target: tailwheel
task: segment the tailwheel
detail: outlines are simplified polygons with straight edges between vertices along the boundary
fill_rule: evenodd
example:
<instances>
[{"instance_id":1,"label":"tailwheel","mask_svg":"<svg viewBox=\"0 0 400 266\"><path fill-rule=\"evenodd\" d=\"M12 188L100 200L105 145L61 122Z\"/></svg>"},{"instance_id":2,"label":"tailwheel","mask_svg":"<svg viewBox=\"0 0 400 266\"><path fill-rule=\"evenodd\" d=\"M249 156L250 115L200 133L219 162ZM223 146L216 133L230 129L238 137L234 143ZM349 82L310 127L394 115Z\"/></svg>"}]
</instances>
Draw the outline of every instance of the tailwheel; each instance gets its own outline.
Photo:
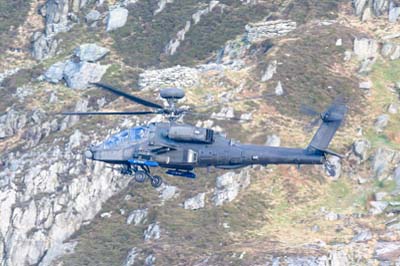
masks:
<instances>
[{"instance_id":1,"label":"tailwheel","mask_svg":"<svg viewBox=\"0 0 400 266\"><path fill-rule=\"evenodd\" d=\"M324 165L325 169L329 176L333 177L336 176L336 169L335 165L331 164L327 159Z\"/></svg>"},{"instance_id":2,"label":"tailwheel","mask_svg":"<svg viewBox=\"0 0 400 266\"><path fill-rule=\"evenodd\" d=\"M161 177L157 175L153 176L152 175L151 181L151 185L155 188L157 188L161 186L162 182L163 182Z\"/></svg>"},{"instance_id":3,"label":"tailwheel","mask_svg":"<svg viewBox=\"0 0 400 266\"><path fill-rule=\"evenodd\" d=\"M145 171L139 170L135 172L135 181L139 183L142 183L146 181L147 177L147 173Z\"/></svg>"}]
</instances>

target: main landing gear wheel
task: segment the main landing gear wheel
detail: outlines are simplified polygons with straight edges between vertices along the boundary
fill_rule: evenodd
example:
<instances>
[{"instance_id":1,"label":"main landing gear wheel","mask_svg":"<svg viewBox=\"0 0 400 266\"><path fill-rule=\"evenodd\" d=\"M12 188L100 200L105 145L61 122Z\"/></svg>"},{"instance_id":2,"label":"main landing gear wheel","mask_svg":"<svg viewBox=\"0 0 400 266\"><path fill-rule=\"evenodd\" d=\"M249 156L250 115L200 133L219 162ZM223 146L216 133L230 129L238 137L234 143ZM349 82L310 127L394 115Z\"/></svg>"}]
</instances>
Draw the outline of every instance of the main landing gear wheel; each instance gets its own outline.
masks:
<instances>
[{"instance_id":1,"label":"main landing gear wheel","mask_svg":"<svg viewBox=\"0 0 400 266\"><path fill-rule=\"evenodd\" d=\"M157 175L156 175L152 177L151 180L151 185L155 188L157 188L161 186L162 182L163 182L161 177Z\"/></svg>"},{"instance_id":2,"label":"main landing gear wheel","mask_svg":"<svg viewBox=\"0 0 400 266\"><path fill-rule=\"evenodd\" d=\"M139 170L135 172L135 181L139 183L142 183L146 181L147 177L147 175L145 171L144 171Z\"/></svg>"}]
</instances>

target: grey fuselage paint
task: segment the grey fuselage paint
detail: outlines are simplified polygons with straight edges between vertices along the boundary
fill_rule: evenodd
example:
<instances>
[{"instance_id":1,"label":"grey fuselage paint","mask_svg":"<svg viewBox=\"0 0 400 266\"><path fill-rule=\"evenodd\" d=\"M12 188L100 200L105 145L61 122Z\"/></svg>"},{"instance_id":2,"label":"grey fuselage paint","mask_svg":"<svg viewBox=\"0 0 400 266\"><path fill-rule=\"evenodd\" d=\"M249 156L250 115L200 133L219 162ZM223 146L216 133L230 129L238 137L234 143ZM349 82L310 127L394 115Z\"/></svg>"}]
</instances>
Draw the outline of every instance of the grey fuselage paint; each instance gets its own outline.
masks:
<instances>
[{"instance_id":1,"label":"grey fuselage paint","mask_svg":"<svg viewBox=\"0 0 400 266\"><path fill-rule=\"evenodd\" d=\"M324 154L319 151L311 151L307 149L280 147L273 147L260 145L244 144L237 143L225 137L218 133L214 133L212 143L206 143L194 140L190 141L177 140L169 138L168 134L171 127L171 123L152 123L147 126L141 126L146 132L146 136L138 141L130 141L129 138L121 142L110 148L105 148L105 143L90 148L90 159L115 164L129 164L128 161L137 160L143 162L156 162L161 167L174 169L189 170L200 167L208 167L212 166L224 169L234 169L252 165L285 164L323 164L325 159ZM177 124L175 125L182 126L191 127L205 133L206 128L200 128L185 124Z\"/></svg>"}]
</instances>

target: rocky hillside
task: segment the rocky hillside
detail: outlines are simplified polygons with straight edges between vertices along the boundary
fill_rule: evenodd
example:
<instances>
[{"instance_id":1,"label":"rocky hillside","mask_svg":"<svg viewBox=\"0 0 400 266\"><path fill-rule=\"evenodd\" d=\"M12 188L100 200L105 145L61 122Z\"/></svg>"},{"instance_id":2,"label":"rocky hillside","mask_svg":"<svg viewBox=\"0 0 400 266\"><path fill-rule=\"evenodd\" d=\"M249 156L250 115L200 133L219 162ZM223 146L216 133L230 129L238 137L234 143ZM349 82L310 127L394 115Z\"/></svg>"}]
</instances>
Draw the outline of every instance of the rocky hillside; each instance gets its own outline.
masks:
<instances>
[{"instance_id":1,"label":"rocky hillside","mask_svg":"<svg viewBox=\"0 0 400 266\"><path fill-rule=\"evenodd\" d=\"M346 265L400 265L400 101L400 2L396 0L271 0L70 0L0 1L0 231L0 266L45 265L301 265L339 266ZM238 171L198 170L196 180L165 176L166 183L157 191L148 184L137 184L106 165L86 160L83 153L87 147L124 128L151 121L159 121L161 117L64 117L56 114L61 111L134 110L141 107L89 86L90 82L108 82L147 99L157 98L160 87L177 86L183 88L187 96L181 104L190 106L205 105L201 118L185 117L186 122L212 128L242 142L280 146L305 147L315 131L310 118L298 112L304 104L321 111L340 94L348 100L349 114L330 147L346 156L342 159L329 158L340 169L335 177L328 177L320 166L274 166L246 168ZM239 122L228 119L236 117L244 118Z\"/></svg>"}]
</instances>

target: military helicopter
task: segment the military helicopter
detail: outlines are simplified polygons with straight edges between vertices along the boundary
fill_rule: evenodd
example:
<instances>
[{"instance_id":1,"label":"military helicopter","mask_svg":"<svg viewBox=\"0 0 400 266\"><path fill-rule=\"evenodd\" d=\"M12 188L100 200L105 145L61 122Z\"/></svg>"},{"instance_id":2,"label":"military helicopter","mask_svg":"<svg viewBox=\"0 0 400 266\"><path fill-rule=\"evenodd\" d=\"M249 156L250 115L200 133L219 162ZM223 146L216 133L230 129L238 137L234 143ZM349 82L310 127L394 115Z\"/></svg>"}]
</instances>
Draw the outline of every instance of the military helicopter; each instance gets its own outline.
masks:
<instances>
[{"instance_id":1,"label":"military helicopter","mask_svg":"<svg viewBox=\"0 0 400 266\"><path fill-rule=\"evenodd\" d=\"M286 164L293 164L298 165L323 164L330 175L335 175L335 168L327 159L327 155L342 156L328 149L329 144L344 118L348 107L343 103L334 103L324 112L319 115L322 123L307 148L272 147L260 145L242 144L236 142L211 129L198 127L176 121L191 109L176 107L177 101L185 96L184 90L176 88L168 88L160 90L160 96L167 101L168 107L135 96L108 85L99 83L92 83L96 86L134 102L153 109L153 111L123 112L64 112L65 115L141 115L162 114L170 121L166 122L156 122L123 130L113 135L98 145L91 145L85 153L86 158L111 164L121 165L121 174L132 175L137 182L142 183L149 179L153 187L158 187L163 183L160 176L151 174L151 167L161 167L167 169L166 174L188 178L195 178L194 169L200 167L209 167L213 166L220 169L236 169L251 165Z\"/></svg>"}]
</instances>

